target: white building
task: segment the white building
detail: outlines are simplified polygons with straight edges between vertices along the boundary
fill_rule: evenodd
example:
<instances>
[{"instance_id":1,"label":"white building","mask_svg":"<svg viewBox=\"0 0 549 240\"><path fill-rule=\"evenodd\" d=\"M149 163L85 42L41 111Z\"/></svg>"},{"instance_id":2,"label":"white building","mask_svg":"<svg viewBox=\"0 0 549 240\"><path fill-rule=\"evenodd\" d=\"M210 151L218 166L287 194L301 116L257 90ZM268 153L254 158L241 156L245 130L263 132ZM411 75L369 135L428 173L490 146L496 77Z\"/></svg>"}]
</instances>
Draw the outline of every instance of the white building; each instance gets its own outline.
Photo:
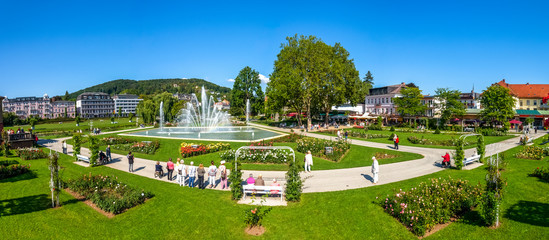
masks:
<instances>
[{"instance_id":1,"label":"white building","mask_svg":"<svg viewBox=\"0 0 549 240\"><path fill-rule=\"evenodd\" d=\"M365 112L371 115L385 115L387 116L398 115L396 108L392 100L394 98L401 97L400 91L407 86L404 82L396 85L384 86L386 87L373 88L369 90L369 95L365 97Z\"/></svg>"},{"instance_id":2,"label":"white building","mask_svg":"<svg viewBox=\"0 0 549 240\"><path fill-rule=\"evenodd\" d=\"M139 99L137 95L127 94L121 94L113 96L114 104L114 110L116 114L120 114L124 116L126 116L130 113L136 113L136 110L138 103L144 99Z\"/></svg>"},{"instance_id":3,"label":"white building","mask_svg":"<svg viewBox=\"0 0 549 240\"><path fill-rule=\"evenodd\" d=\"M357 104L356 106L352 106L352 105L347 103L339 106L334 106L332 107L332 111L345 112L349 112L350 114L357 115L362 115L364 112L364 104Z\"/></svg>"}]
</instances>

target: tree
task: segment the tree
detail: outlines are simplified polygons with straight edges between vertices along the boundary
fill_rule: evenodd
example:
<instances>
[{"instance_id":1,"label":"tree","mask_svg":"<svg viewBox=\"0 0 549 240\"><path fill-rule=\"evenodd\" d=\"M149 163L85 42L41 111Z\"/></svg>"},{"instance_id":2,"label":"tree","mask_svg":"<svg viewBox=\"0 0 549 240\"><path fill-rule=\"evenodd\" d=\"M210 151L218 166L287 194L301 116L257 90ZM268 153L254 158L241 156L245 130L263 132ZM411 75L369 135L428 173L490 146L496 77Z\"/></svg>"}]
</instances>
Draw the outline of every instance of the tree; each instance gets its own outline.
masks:
<instances>
[{"instance_id":1,"label":"tree","mask_svg":"<svg viewBox=\"0 0 549 240\"><path fill-rule=\"evenodd\" d=\"M434 92L436 93L435 97L439 102L439 107L441 111L441 125L446 123L452 118L460 117L460 118L466 113L465 106L459 101L461 92L457 90L451 90L447 88L439 88Z\"/></svg>"},{"instance_id":2,"label":"tree","mask_svg":"<svg viewBox=\"0 0 549 240\"><path fill-rule=\"evenodd\" d=\"M70 96L67 90L63 98L63 100L68 101L70 98Z\"/></svg>"},{"instance_id":3,"label":"tree","mask_svg":"<svg viewBox=\"0 0 549 240\"><path fill-rule=\"evenodd\" d=\"M503 87L499 85L492 85L486 89L483 93L481 100L481 104L484 108L481 112L481 118L486 121L491 123L492 127L496 121L502 123L513 117L514 113L513 108L515 104L515 100L507 88Z\"/></svg>"},{"instance_id":4,"label":"tree","mask_svg":"<svg viewBox=\"0 0 549 240\"><path fill-rule=\"evenodd\" d=\"M136 110L138 115L142 118L144 123L147 124L153 123L155 120L155 118L157 110L155 105L153 101L149 99L148 100L144 100L139 103Z\"/></svg>"},{"instance_id":5,"label":"tree","mask_svg":"<svg viewBox=\"0 0 549 240\"><path fill-rule=\"evenodd\" d=\"M64 118L67 118L68 116L67 112L67 108L65 106L64 113Z\"/></svg>"},{"instance_id":6,"label":"tree","mask_svg":"<svg viewBox=\"0 0 549 240\"><path fill-rule=\"evenodd\" d=\"M300 171L301 167L294 161L289 161L289 169L286 175L287 182L286 183L286 200L296 202L300 201L302 192L303 184L302 180L300 177Z\"/></svg>"},{"instance_id":7,"label":"tree","mask_svg":"<svg viewBox=\"0 0 549 240\"><path fill-rule=\"evenodd\" d=\"M458 170L461 170L463 166L463 162L465 154L463 148L464 140L463 138L459 138L455 141L456 147L456 149L454 157L455 165Z\"/></svg>"},{"instance_id":8,"label":"tree","mask_svg":"<svg viewBox=\"0 0 549 240\"><path fill-rule=\"evenodd\" d=\"M401 90L402 97L398 97L393 99L393 101L397 107L398 113L402 116L406 116L408 117L421 115L426 109L425 105L421 104L421 100L423 96L418 88L412 87L407 87Z\"/></svg>"},{"instance_id":9,"label":"tree","mask_svg":"<svg viewBox=\"0 0 549 240\"><path fill-rule=\"evenodd\" d=\"M128 116L129 120L129 122L133 122L132 121L134 117L134 113L132 113L130 112Z\"/></svg>"},{"instance_id":10,"label":"tree","mask_svg":"<svg viewBox=\"0 0 549 240\"><path fill-rule=\"evenodd\" d=\"M35 126L38 120L35 118L33 117L28 120L28 121L31 126L31 127L34 131L35 127Z\"/></svg>"},{"instance_id":11,"label":"tree","mask_svg":"<svg viewBox=\"0 0 549 240\"><path fill-rule=\"evenodd\" d=\"M357 97L359 97L359 101L357 102L364 102L365 100L365 96L369 95L369 88L370 90L373 86L373 82L374 78L371 73L372 72L368 71L365 76L363 81L359 89L359 94L357 94Z\"/></svg>"},{"instance_id":12,"label":"tree","mask_svg":"<svg viewBox=\"0 0 549 240\"><path fill-rule=\"evenodd\" d=\"M99 139L91 134L88 135L88 140L91 153L90 160L89 162L92 167L97 165L99 154Z\"/></svg>"},{"instance_id":13,"label":"tree","mask_svg":"<svg viewBox=\"0 0 549 240\"><path fill-rule=\"evenodd\" d=\"M231 94L232 96L231 107L230 111L232 115L242 115L246 113L246 102L249 98L250 104L250 108L251 114L255 115L261 112L264 112L264 106L265 96L261 88L261 81L259 78L259 73L248 66L245 66L239 73L234 82L233 87Z\"/></svg>"},{"instance_id":14,"label":"tree","mask_svg":"<svg viewBox=\"0 0 549 240\"><path fill-rule=\"evenodd\" d=\"M239 200L242 196L242 174L240 162L236 161L236 169L231 165L231 169L229 177L229 181L231 182L230 188L232 193L232 199L235 200Z\"/></svg>"},{"instance_id":15,"label":"tree","mask_svg":"<svg viewBox=\"0 0 549 240\"><path fill-rule=\"evenodd\" d=\"M76 159L77 161L77 155L80 154L81 148L81 144L82 138L81 134L77 133L73 135L73 150L74 156Z\"/></svg>"},{"instance_id":16,"label":"tree","mask_svg":"<svg viewBox=\"0 0 549 240\"><path fill-rule=\"evenodd\" d=\"M76 126L80 126L79 125L81 121L81 120L80 116L76 116L75 118Z\"/></svg>"},{"instance_id":17,"label":"tree","mask_svg":"<svg viewBox=\"0 0 549 240\"><path fill-rule=\"evenodd\" d=\"M161 101L163 104L164 121L171 122L175 121L174 120L177 116L182 107L182 104L178 104L179 100L172 95L172 94L167 92L163 92L162 94L157 95L153 98L155 106L155 111L153 116L153 120L154 122L155 116L159 115L160 105Z\"/></svg>"}]
</instances>

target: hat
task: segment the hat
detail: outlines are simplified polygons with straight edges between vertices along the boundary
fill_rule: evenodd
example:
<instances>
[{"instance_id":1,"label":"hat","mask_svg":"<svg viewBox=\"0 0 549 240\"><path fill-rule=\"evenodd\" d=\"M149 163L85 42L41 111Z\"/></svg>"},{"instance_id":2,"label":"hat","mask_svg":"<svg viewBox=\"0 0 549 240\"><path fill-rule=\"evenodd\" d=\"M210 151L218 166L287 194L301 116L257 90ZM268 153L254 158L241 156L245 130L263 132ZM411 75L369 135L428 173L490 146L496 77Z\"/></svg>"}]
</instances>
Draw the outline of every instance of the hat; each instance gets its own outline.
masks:
<instances>
[{"instance_id":1,"label":"hat","mask_svg":"<svg viewBox=\"0 0 549 240\"><path fill-rule=\"evenodd\" d=\"M374 157L373 155L372 160L376 160L375 155Z\"/></svg>"},{"instance_id":2,"label":"hat","mask_svg":"<svg viewBox=\"0 0 549 240\"><path fill-rule=\"evenodd\" d=\"M180 160L180 163L183 164L184 162L184 160Z\"/></svg>"},{"instance_id":3,"label":"hat","mask_svg":"<svg viewBox=\"0 0 549 240\"><path fill-rule=\"evenodd\" d=\"M225 160L223 160L219 163L224 164L225 164Z\"/></svg>"},{"instance_id":4,"label":"hat","mask_svg":"<svg viewBox=\"0 0 549 240\"><path fill-rule=\"evenodd\" d=\"M192 160L190 164L193 165L194 163Z\"/></svg>"}]
</instances>

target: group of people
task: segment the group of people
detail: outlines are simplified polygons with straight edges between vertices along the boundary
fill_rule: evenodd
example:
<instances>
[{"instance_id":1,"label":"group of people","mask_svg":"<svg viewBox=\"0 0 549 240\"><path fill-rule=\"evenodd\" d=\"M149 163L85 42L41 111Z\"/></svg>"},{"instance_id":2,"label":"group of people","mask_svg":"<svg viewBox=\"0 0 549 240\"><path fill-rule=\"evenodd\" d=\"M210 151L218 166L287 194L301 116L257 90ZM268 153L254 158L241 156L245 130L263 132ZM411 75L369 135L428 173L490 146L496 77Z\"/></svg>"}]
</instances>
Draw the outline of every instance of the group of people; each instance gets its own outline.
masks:
<instances>
[{"instance_id":1,"label":"group of people","mask_svg":"<svg viewBox=\"0 0 549 240\"><path fill-rule=\"evenodd\" d=\"M345 130L342 134L341 130L338 130L337 133L338 140L343 140L343 138L345 142L346 141L348 140L348 132L346 131Z\"/></svg>"},{"instance_id":2,"label":"group of people","mask_svg":"<svg viewBox=\"0 0 549 240\"><path fill-rule=\"evenodd\" d=\"M261 174L260 173L256 179L253 176L253 174L250 174L246 181L246 182L248 185L261 186L265 186L265 182ZM276 178L275 177L272 181L271 187L272 186L280 186L280 184L278 183ZM271 190L271 194L277 194L280 192L277 190Z\"/></svg>"},{"instance_id":3,"label":"group of people","mask_svg":"<svg viewBox=\"0 0 549 240\"><path fill-rule=\"evenodd\" d=\"M25 133L25 130L21 128L18 128L17 131L15 131L12 129L10 129L6 130L7 134L11 135L14 134L18 134Z\"/></svg>"},{"instance_id":4,"label":"group of people","mask_svg":"<svg viewBox=\"0 0 549 240\"><path fill-rule=\"evenodd\" d=\"M399 149L399 138L395 133L393 139L394 145L394 149L397 150Z\"/></svg>"},{"instance_id":5,"label":"group of people","mask_svg":"<svg viewBox=\"0 0 549 240\"><path fill-rule=\"evenodd\" d=\"M101 129L97 128L93 128L92 131L93 134L97 135L101 133Z\"/></svg>"},{"instance_id":6,"label":"group of people","mask_svg":"<svg viewBox=\"0 0 549 240\"><path fill-rule=\"evenodd\" d=\"M216 186L216 180L218 173L219 175L220 182L222 189L228 188L227 179L228 173L224 159L217 168L215 162L211 160L211 165L206 169L203 164L199 164L199 166L195 166L191 160L190 165L185 165L184 160L178 158L175 164L170 157L166 165L167 175L169 182L174 180L173 172L176 171L175 179L176 179L180 186L188 186L194 188L196 183L200 189L205 189L206 187L213 188ZM163 168L158 160L155 166L155 176L160 178L165 175ZM208 177L206 186L205 179L206 175ZM184 184L187 180L188 184Z\"/></svg>"}]
</instances>

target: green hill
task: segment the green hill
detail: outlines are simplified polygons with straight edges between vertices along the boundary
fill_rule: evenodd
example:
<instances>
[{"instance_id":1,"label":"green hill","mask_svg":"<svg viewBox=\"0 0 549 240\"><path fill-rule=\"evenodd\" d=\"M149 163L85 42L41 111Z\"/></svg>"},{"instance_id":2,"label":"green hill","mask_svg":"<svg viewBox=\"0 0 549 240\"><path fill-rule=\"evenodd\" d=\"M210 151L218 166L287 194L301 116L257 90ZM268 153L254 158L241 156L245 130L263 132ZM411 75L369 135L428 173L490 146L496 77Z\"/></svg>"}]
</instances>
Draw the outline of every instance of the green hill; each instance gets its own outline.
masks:
<instances>
[{"instance_id":1,"label":"green hill","mask_svg":"<svg viewBox=\"0 0 549 240\"><path fill-rule=\"evenodd\" d=\"M139 95L147 95L165 92L188 94L198 92L196 88L203 86L211 92L217 92L221 96L230 94L231 89L229 88L220 86L202 79L190 78L192 79L182 79L179 78L175 79L164 79L142 80L136 80L120 79L107 82L90 87L69 94L70 99L76 99L77 96L85 92L103 92L111 95L125 93Z\"/></svg>"}]
</instances>

